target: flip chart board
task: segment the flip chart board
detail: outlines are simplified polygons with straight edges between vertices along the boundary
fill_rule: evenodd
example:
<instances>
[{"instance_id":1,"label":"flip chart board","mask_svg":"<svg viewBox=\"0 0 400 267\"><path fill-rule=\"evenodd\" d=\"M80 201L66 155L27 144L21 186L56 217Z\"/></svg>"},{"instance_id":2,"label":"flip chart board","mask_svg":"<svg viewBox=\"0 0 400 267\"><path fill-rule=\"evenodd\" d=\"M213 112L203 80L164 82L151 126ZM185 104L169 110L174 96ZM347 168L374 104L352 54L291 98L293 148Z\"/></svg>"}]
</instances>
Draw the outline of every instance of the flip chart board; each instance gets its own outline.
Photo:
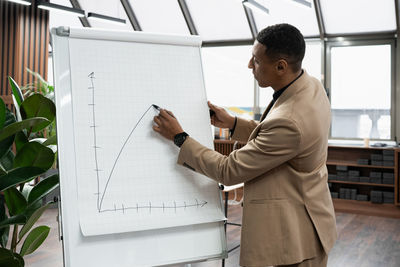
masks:
<instances>
[{"instance_id":1,"label":"flip chart board","mask_svg":"<svg viewBox=\"0 0 400 267\"><path fill-rule=\"evenodd\" d=\"M52 29L54 77L56 91L57 123L64 257L66 266L117 266L152 266L194 261L223 257L226 253L226 243L223 228L224 217L217 183L176 163L179 148L152 131L153 117L158 114L152 103L173 111L184 129L197 140L211 148L212 141L200 54L201 40L197 37L67 28Z\"/></svg>"}]
</instances>

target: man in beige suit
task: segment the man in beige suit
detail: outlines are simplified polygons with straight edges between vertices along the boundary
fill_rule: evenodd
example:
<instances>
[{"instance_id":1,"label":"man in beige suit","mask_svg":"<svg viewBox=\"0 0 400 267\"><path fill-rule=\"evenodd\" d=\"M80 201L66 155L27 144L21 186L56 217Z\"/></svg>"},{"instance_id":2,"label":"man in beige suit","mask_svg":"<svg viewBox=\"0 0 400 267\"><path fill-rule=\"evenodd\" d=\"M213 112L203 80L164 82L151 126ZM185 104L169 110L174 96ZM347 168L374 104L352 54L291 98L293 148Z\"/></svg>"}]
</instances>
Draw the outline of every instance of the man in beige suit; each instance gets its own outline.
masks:
<instances>
[{"instance_id":1,"label":"man in beige suit","mask_svg":"<svg viewBox=\"0 0 400 267\"><path fill-rule=\"evenodd\" d=\"M233 139L247 142L246 146L233 152L228 156L224 156L203 146L184 132L179 123L170 111L161 110L159 115L154 118L154 130L163 136L175 142L180 148L178 163L189 167L225 185L231 185L244 182L244 195L240 262L241 266L304 266L322 267L327 265L328 254L337 237L334 211L327 183L327 170L326 165L328 136L330 124L330 105L322 84L316 79L308 75L301 67L305 51L305 44L302 34L294 27L287 24L279 24L265 28L259 33L253 47L253 54L248 65L260 87L271 87L275 92L272 101L258 123L230 116L225 110L209 103L209 108L215 112L211 119L213 125L231 129Z\"/></svg>"}]
</instances>

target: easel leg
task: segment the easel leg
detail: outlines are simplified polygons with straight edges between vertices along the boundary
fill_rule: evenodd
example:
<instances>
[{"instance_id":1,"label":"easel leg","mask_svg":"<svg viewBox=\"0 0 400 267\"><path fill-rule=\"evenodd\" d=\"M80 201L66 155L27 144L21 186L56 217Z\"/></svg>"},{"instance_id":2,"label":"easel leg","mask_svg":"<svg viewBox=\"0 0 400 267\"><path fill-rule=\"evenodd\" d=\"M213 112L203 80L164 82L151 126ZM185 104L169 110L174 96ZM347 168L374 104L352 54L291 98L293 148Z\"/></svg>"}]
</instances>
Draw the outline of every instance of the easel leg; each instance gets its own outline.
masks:
<instances>
[{"instance_id":1,"label":"easel leg","mask_svg":"<svg viewBox=\"0 0 400 267\"><path fill-rule=\"evenodd\" d=\"M225 216L227 220L228 218L228 203L229 191L225 191L224 193L225 197L225 202L224 204L225 208ZM226 237L227 228L227 224L226 222L224 226L225 235ZM222 267L226 266L225 265L225 259L222 259Z\"/></svg>"}]
</instances>

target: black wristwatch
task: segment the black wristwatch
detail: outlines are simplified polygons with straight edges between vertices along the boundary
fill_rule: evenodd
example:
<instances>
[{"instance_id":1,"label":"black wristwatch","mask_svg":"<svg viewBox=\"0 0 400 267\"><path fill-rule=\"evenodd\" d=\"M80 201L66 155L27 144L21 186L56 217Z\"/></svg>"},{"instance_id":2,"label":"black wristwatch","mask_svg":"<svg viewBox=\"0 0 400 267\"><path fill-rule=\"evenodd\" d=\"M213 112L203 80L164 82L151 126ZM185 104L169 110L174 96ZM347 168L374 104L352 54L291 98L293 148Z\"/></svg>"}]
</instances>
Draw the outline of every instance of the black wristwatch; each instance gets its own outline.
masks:
<instances>
[{"instance_id":1,"label":"black wristwatch","mask_svg":"<svg viewBox=\"0 0 400 267\"><path fill-rule=\"evenodd\" d=\"M189 135L185 132L181 132L183 133L179 133L174 136L174 144L179 147L181 147L184 142Z\"/></svg>"}]
</instances>

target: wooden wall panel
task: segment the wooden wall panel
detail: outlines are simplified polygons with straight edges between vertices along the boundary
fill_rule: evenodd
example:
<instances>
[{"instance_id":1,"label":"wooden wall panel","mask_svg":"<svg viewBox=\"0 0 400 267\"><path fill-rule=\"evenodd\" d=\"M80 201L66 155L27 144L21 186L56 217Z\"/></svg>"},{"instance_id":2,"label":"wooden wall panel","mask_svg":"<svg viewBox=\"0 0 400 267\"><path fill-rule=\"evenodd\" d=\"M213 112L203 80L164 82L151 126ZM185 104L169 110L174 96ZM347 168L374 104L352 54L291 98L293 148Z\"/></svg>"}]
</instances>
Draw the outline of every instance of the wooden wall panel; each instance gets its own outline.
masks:
<instances>
[{"instance_id":1,"label":"wooden wall panel","mask_svg":"<svg viewBox=\"0 0 400 267\"><path fill-rule=\"evenodd\" d=\"M34 82L33 77L27 73L26 68L30 69L41 74L47 80L47 74L49 35L49 16L48 11L39 9L35 6L25 6L5 1L0 1L0 47L1 51L0 66L0 94L7 106L12 107L11 89L7 79L9 75L21 86Z\"/></svg>"}]
</instances>

